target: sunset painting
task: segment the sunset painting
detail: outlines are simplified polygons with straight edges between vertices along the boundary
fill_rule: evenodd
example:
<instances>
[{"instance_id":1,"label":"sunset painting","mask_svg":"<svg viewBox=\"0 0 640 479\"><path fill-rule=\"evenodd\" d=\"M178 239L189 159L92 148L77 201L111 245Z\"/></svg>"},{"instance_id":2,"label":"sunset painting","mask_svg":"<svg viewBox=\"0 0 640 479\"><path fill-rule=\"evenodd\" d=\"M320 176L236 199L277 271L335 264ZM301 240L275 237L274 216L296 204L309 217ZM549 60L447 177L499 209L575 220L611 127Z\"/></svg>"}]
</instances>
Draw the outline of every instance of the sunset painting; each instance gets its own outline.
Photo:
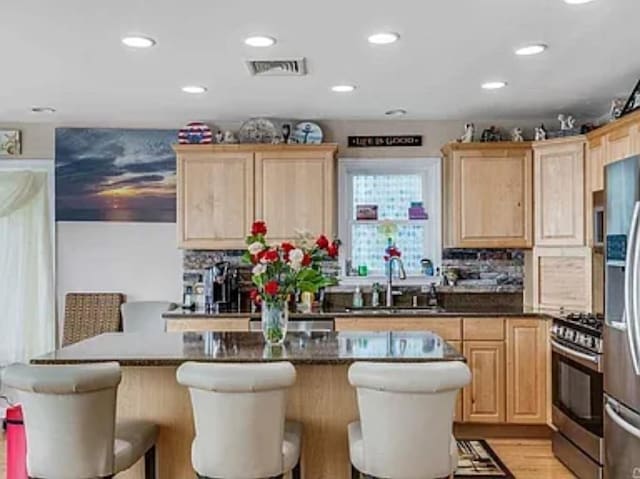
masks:
<instances>
[{"instance_id":1,"label":"sunset painting","mask_svg":"<svg viewBox=\"0 0 640 479\"><path fill-rule=\"evenodd\" d=\"M176 175L175 154L171 147L178 137L175 130L81 128L57 128L55 135L56 221L115 221L138 222L176 222Z\"/></svg>"}]
</instances>

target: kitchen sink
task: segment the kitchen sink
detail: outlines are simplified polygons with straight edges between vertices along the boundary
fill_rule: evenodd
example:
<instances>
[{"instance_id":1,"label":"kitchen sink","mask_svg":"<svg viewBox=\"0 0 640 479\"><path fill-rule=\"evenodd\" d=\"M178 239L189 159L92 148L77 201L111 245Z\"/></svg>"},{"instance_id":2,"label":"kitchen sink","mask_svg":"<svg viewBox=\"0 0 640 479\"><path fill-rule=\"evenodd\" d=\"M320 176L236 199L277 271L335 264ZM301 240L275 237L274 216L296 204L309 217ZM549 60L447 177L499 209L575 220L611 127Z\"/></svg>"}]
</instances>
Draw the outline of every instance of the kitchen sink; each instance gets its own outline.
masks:
<instances>
[{"instance_id":1,"label":"kitchen sink","mask_svg":"<svg viewBox=\"0 0 640 479\"><path fill-rule=\"evenodd\" d=\"M344 312L356 315L418 315L441 314L446 311L442 308L438 307L420 308L413 308L391 307L389 308L383 307L381 308L346 308Z\"/></svg>"}]
</instances>

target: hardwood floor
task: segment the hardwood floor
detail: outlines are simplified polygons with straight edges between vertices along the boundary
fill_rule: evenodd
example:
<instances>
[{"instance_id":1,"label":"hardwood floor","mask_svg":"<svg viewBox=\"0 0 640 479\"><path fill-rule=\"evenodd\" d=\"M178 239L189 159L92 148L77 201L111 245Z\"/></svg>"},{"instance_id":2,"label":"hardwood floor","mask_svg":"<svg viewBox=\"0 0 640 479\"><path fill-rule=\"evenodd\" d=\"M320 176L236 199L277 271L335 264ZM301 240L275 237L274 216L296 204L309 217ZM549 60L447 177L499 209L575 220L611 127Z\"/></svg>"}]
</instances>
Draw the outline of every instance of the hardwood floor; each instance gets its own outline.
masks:
<instances>
[{"instance_id":1,"label":"hardwood floor","mask_svg":"<svg viewBox=\"0 0 640 479\"><path fill-rule=\"evenodd\" d=\"M553 457L550 440L545 439L493 439L488 441L501 459L513 473L516 479L570 479L575 478L560 462ZM0 433L0 478L6 477L5 464L5 439L4 434Z\"/></svg>"}]
</instances>

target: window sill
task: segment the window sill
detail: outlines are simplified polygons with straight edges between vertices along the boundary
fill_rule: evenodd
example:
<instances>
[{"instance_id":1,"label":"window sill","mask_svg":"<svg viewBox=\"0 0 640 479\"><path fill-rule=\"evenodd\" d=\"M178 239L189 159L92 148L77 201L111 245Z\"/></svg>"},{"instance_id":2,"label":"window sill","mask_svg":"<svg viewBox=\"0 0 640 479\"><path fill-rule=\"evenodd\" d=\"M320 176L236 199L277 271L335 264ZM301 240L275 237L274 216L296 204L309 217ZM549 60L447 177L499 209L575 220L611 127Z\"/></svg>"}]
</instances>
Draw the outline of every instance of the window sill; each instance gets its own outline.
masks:
<instances>
[{"instance_id":1,"label":"window sill","mask_svg":"<svg viewBox=\"0 0 640 479\"><path fill-rule=\"evenodd\" d=\"M354 276L343 276L339 278L339 285L328 288L327 292L351 292L356 286L365 287L370 287L375 283L380 283L383 287L386 286L387 278L384 276L368 276L364 277ZM393 281L394 287L416 287L429 286L433 283L440 285L440 278L436 276L426 277L428 276L408 276L404 281L394 276Z\"/></svg>"}]
</instances>

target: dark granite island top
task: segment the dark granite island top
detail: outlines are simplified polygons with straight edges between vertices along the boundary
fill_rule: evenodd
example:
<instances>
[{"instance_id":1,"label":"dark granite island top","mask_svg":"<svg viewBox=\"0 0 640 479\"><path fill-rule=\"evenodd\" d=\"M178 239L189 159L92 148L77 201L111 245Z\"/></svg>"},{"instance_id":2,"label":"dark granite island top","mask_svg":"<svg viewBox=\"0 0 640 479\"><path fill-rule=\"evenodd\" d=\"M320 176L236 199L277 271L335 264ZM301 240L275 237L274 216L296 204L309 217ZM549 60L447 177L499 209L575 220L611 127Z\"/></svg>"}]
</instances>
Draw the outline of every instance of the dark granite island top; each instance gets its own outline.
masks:
<instances>
[{"instance_id":1,"label":"dark granite island top","mask_svg":"<svg viewBox=\"0 0 640 479\"><path fill-rule=\"evenodd\" d=\"M63 348L32 360L32 364L67 364L89 362L117 361L123 366L175 366L187 361L220 362L255 362L287 360L295 364L346 364L356 361L409 362L464 361L464 357L438 335L428 332L339 332L289 333L283 346L270 347L266 345L260 332L192 333L107 333Z\"/></svg>"}]
</instances>

